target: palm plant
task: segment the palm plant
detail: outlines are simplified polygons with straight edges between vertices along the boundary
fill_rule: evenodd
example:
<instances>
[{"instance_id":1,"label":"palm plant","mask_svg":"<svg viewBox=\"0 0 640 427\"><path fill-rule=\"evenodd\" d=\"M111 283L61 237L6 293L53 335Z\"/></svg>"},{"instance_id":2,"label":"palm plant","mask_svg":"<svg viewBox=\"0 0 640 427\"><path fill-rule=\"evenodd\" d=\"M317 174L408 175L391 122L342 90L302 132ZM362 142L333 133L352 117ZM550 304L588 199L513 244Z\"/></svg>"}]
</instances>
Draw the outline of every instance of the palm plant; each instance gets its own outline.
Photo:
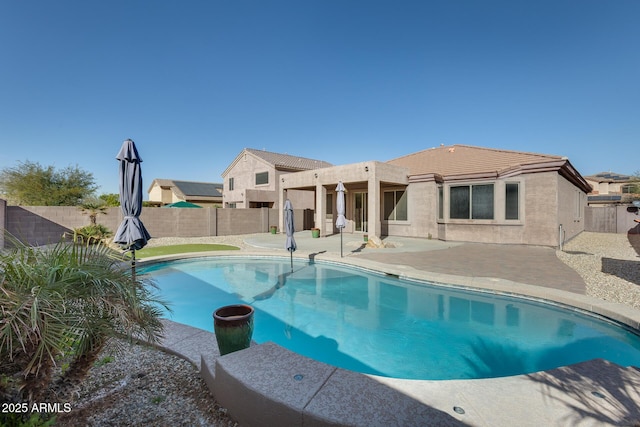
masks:
<instances>
[{"instance_id":1,"label":"palm plant","mask_svg":"<svg viewBox=\"0 0 640 427\"><path fill-rule=\"evenodd\" d=\"M88 214L90 221L90 225L94 226L97 225L97 216L101 213L106 215L107 208L106 201L102 199L94 197L90 197L83 200L79 207L84 214Z\"/></svg>"},{"instance_id":2,"label":"palm plant","mask_svg":"<svg viewBox=\"0 0 640 427\"><path fill-rule=\"evenodd\" d=\"M161 337L162 331L161 315L168 306L153 293L155 285L143 275L133 281L129 270L117 254L104 245L87 245L59 243L48 249L28 247L16 242L14 249L0 255L0 358L5 361L0 368L0 375L11 375L20 372L21 396L33 402L43 399L49 393L54 392L62 399L84 378L107 341L114 336L140 338L155 344ZM53 378L53 369L58 359L65 355L72 358L68 369L57 378Z\"/></svg>"},{"instance_id":3,"label":"palm plant","mask_svg":"<svg viewBox=\"0 0 640 427\"><path fill-rule=\"evenodd\" d=\"M74 229L74 233L78 236L80 236L88 242L94 244L99 242L107 238L112 235L111 231L103 225L97 223L97 218L99 214L107 214L107 205L105 200L95 197L88 197L83 200L79 207L83 214L88 214L90 221L90 225Z\"/></svg>"}]
</instances>

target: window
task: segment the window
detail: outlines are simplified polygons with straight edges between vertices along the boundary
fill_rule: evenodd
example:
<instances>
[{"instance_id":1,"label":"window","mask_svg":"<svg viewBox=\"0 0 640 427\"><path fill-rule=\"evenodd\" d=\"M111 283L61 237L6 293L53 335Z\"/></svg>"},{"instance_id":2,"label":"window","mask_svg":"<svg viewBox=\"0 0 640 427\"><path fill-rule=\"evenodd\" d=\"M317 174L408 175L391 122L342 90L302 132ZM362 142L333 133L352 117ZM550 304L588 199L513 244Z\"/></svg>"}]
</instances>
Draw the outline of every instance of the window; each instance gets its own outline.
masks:
<instances>
[{"instance_id":1,"label":"window","mask_svg":"<svg viewBox=\"0 0 640 427\"><path fill-rule=\"evenodd\" d=\"M398 190L396 191L389 191L384 193L384 219L389 220L404 221L408 220L406 191L402 190Z\"/></svg>"},{"instance_id":2,"label":"window","mask_svg":"<svg viewBox=\"0 0 640 427\"><path fill-rule=\"evenodd\" d=\"M519 183L506 183L505 190L505 220L519 220Z\"/></svg>"},{"instance_id":3,"label":"window","mask_svg":"<svg viewBox=\"0 0 640 427\"><path fill-rule=\"evenodd\" d=\"M272 202L250 202L249 204L249 208L271 208L273 204Z\"/></svg>"},{"instance_id":4,"label":"window","mask_svg":"<svg viewBox=\"0 0 640 427\"><path fill-rule=\"evenodd\" d=\"M229 191L233 191L234 189L234 178L232 177L230 178L229 179Z\"/></svg>"},{"instance_id":5,"label":"window","mask_svg":"<svg viewBox=\"0 0 640 427\"><path fill-rule=\"evenodd\" d=\"M457 186L450 188L450 219L470 219L470 186Z\"/></svg>"},{"instance_id":6,"label":"window","mask_svg":"<svg viewBox=\"0 0 640 427\"><path fill-rule=\"evenodd\" d=\"M494 184L483 184L481 185L457 186L450 187L450 219L494 219Z\"/></svg>"},{"instance_id":7,"label":"window","mask_svg":"<svg viewBox=\"0 0 640 427\"><path fill-rule=\"evenodd\" d=\"M262 172L260 173L256 173L255 178L255 185L261 185L268 184L269 182L269 176L268 172Z\"/></svg>"},{"instance_id":8,"label":"window","mask_svg":"<svg viewBox=\"0 0 640 427\"><path fill-rule=\"evenodd\" d=\"M329 193L326 196L326 208L325 206L326 212L326 219L329 220L333 220L333 194Z\"/></svg>"}]
</instances>

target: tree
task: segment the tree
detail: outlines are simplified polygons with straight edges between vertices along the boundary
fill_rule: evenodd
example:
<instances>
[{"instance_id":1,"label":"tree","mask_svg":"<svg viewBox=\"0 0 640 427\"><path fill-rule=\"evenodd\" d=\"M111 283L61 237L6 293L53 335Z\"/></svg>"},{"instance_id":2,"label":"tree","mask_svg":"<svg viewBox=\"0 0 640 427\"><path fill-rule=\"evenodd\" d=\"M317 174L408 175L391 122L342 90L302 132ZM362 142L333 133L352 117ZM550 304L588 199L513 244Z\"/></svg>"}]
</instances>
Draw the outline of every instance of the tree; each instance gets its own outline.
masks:
<instances>
[{"instance_id":1,"label":"tree","mask_svg":"<svg viewBox=\"0 0 640 427\"><path fill-rule=\"evenodd\" d=\"M105 205L109 207L116 207L120 206L119 195L120 194L114 193L107 193L99 195L99 198L104 201Z\"/></svg>"},{"instance_id":2,"label":"tree","mask_svg":"<svg viewBox=\"0 0 640 427\"><path fill-rule=\"evenodd\" d=\"M69 166L61 170L57 170L52 166L44 167L37 162L25 161L16 166L3 169L0 173L0 191L2 195L9 203L21 205L44 206L76 206L85 198L93 194L98 188L91 173L83 170L77 166Z\"/></svg>"}]
</instances>

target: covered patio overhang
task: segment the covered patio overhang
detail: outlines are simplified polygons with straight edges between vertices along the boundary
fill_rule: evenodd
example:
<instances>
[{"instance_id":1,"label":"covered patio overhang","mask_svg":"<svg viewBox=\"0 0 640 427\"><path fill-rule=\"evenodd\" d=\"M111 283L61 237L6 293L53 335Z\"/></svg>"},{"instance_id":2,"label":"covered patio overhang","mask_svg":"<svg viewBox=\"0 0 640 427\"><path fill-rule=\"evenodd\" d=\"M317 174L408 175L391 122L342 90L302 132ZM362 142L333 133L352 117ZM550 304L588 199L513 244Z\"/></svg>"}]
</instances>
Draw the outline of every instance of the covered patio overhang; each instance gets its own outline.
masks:
<instances>
[{"instance_id":1,"label":"covered patio overhang","mask_svg":"<svg viewBox=\"0 0 640 427\"><path fill-rule=\"evenodd\" d=\"M335 197L331 197L333 206L327 206L327 194L335 194L335 189L340 180L346 188L347 193L356 192L368 195L359 201L366 201L366 226L363 230L370 235L381 236L382 224L382 193L385 188L400 187L405 188L409 183L409 169L375 161L357 163L288 174L280 176L279 209L279 226L283 230L284 216L283 206L287 196L287 189L315 191L315 227L319 229L321 237L334 233L334 226L327 223L327 214L333 214L335 207ZM348 199L346 218L352 220L355 212L354 202Z\"/></svg>"}]
</instances>

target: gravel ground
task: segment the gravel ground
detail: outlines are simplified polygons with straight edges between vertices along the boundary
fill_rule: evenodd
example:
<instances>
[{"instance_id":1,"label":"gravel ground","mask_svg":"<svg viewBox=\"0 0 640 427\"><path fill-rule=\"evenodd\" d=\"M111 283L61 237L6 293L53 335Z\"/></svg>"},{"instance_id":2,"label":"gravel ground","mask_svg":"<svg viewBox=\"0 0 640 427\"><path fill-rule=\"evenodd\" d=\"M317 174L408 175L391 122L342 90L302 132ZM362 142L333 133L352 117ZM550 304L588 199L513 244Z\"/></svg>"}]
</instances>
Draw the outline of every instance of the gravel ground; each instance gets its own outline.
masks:
<instances>
[{"instance_id":1,"label":"gravel ground","mask_svg":"<svg viewBox=\"0 0 640 427\"><path fill-rule=\"evenodd\" d=\"M73 402L69 413L58 415L55 425L64 427L91 426L193 426L234 427L238 424L228 416L225 409L216 402L194 366L185 360L143 344L135 345L123 342L113 342L102 353L98 364L91 369L89 377L83 384Z\"/></svg>"},{"instance_id":2,"label":"gravel ground","mask_svg":"<svg viewBox=\"0 0 640 427\"><path fill-rule=\"evenodd\" d=\"M625 304L640 309L640 257L636 250L640 248L640 236L635 235L584 232L563 246L563 251L556 251L558 258L578 272L585 282L587 295L605 300Z\"/></svg>"},{"instance_id":3,"label":"gravel ground","mask_svg":"<svg viewBox=\"0 0 640 427\"><path fill-rule=\"evenodd\" d=\"M192 365L183 359L146 346L124 344L125 351L116 352L113 346L105 350L102 357L113 356L113 361L94 367L79 393L71 412L57 418L60 426L214 426L233 426L237 425L216 402ZM640 308L640 260L628 235L584 232L566 244L563 251L557 251L558 258L577 271L587 283L587 295ZM221 243L246 248L242 240L248 236L222 236L216 237L182 239L178 238L156 238L149 242L149 247L190 242L197 243Z\"/></svg>"}]
</instances>

